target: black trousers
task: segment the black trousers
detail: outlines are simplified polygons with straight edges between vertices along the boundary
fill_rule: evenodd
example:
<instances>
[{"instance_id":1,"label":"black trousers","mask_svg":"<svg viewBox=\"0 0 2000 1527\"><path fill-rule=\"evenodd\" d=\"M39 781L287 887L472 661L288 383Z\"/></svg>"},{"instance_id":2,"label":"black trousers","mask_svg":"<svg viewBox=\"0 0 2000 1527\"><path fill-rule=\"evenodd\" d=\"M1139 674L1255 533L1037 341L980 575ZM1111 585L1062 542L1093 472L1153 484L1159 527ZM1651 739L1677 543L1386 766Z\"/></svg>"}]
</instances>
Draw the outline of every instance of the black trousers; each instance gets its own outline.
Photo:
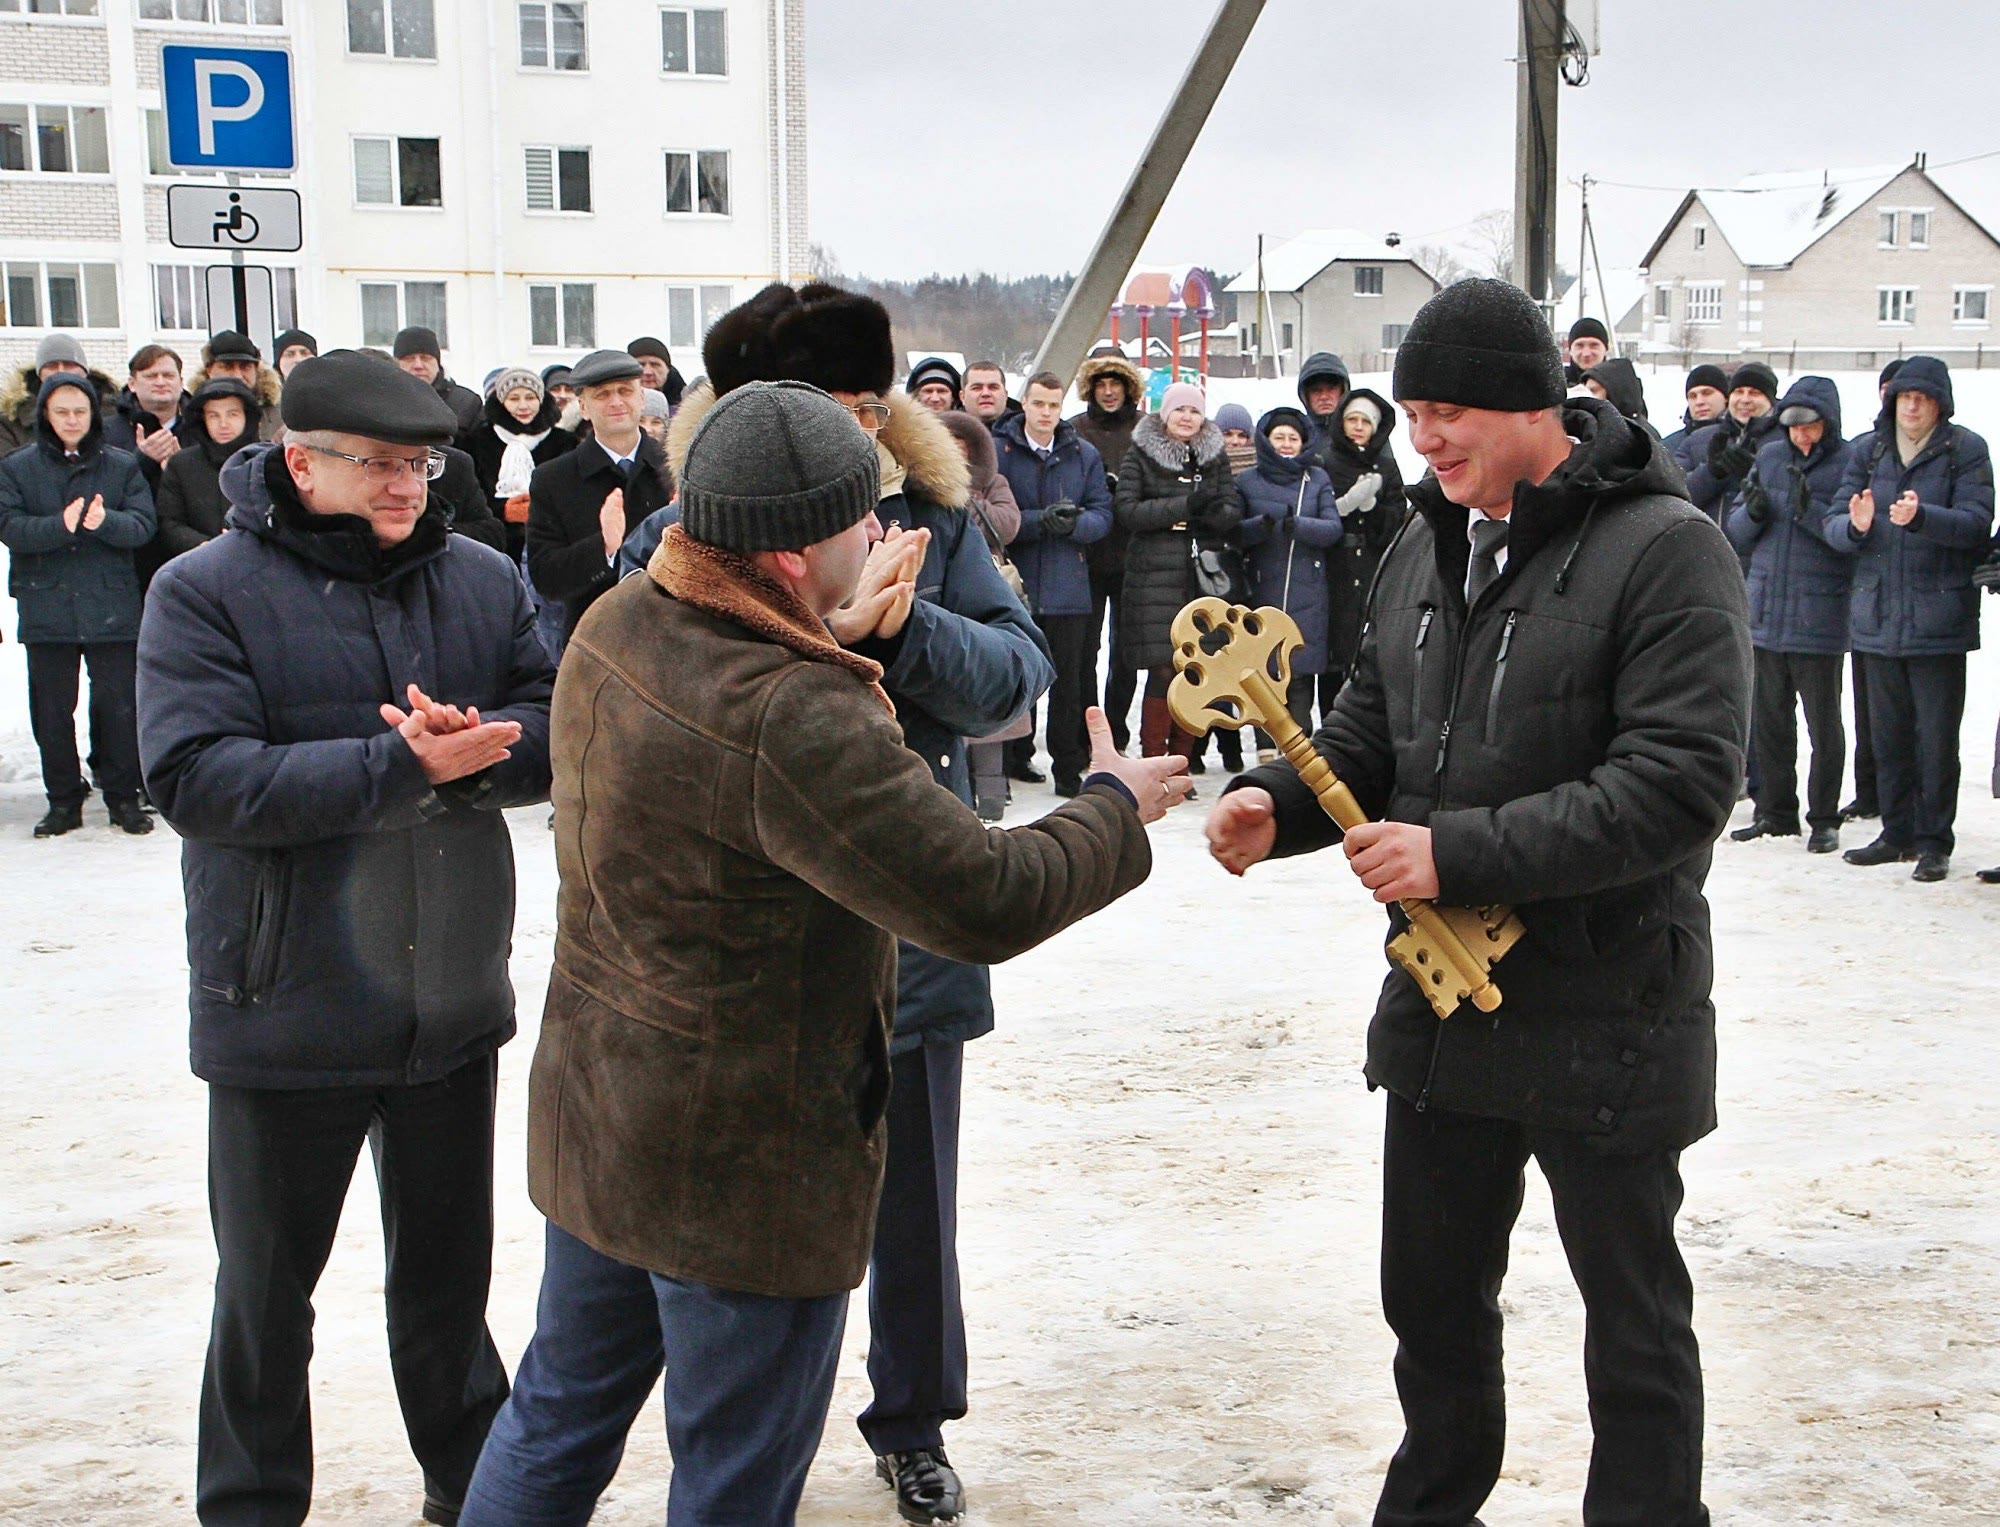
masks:
<instances>
[{"instance_id":1,"label":"black trousers","mask_svg":"<svg viewBox=\"0 0 2000 1527\"><path fill-rule=\"evenodd\" d=\"M1865 817L1879 814L1879 800L1868 690L1864 675L1864 658L1857 653L1850 656L1855 727L1854 746L1855 799Z\"/></svg>"},{"instance_id":2,"label":"black trousers","mask_svg":"<svg viewBox=\"0 0 2000 1527\"><path fill-rule=\"evenodd\" d=\"M1313 732L1313 704L1320 675L1294 675L1288 682L1286 693L1286 709L1292 718L1309 737ZM1257 746L1261 749L1276 747L1274 740L1259 727L1254 732Z\"/></svg>"},{"instance_id":3,"label":"black trousers","mask_svg":"<svg viewBox=\"0 0 2000 1527\"><path fill-rule=\"evenodd\" d=\"M1095 632L1090 615L1036 616L1053 658L1057 676L1047 696L1047 721L1044 741L1050 755L1053 777L1058 781L1079 782L1088 764L1090 753L1084 716L1095 697L1094 655L1096 650ZM1029 764L1034 755L1033 735L1006 743L1009 766Z\"/></svg>"},{"instance_id":4,"label":"black trousers","mask_svg":"<svg viewBox=\"0 0 2000 1527\"><path fill-rule=\"evenodd\" d=\"M1758 740L1760 767L1756 803L1758 814L1783 824L1797 825L1800 805L1797 781L1797 711L1803 707L1811 748L1805 820L1814 828L1838 826L1846 762L1846 742L1841 700L1844 663L1841 654L1809 655L1773 652L1755 649L1754 732Z\"/></svg>"},{"instance_id":5,"label":"black trousers","mask_svg":"<svg viewBox=\"0 0 2000 1527\"><path fill-rule=\"evenodd\" d=\"M81 806L90 793L77 753L75 721L81 665L88 666L90 687L89 716L92 766L106 802L136 801L141 785L136 726L136 642L83 643L26 643L31 726L39 751L46 796L53 807Z\"/></svg>"},{"instance_id":6,"label":"black trousers","mask_svg":"<svg viewBox=\"0 0 2000 1527\"><path fill-rule=\"evenodd\" d=\"M1890 843L1905 850L1950 854L1955 846L1954 826L1960 777L1959 731L1965 702L1967 661L1963 654L1898 659L1869 656L1865 658L1883 835Z\"/></svg>"},{"instance_id":7,"label":"black trousers","mask_svg":"<svg viewBox=\"0 0 2000 1527\"><path fill-rule=\"evenodd\" d=\"M362 1140L371 1146L380 1190L386 1257L385 1293L390 1359L407 1433L430 1496L453 1505L462 1500L493 1418L508 1394L508 1379L485 1323L493 1234L493 1131L498 1056L488 1056L435 1082L409 1087L278 1090L210 1086L209 1195L219 1259L213 1321L199 1410L197 1515L209 1527L295 1527L307 1517L314 1471L308 1380L316 1284L327 1260Z\"/></svg>"},{"instance_id":8,"label":"black trousers","mask_svg":"<svg viewBox=\"0 0 2000 1527\"><path fill-rule=\"evenodd\" d=\"M1466 1527L1489 1495L1501 1468L1505 1437L1500 1292L1530 1156L1549 1182L1560 1237L1586 1310L1584 1371L1595 1440L1581 1514L1586 1527L1702 1527L1709 1520L1700 1500L1703 1417L1702 1377L1692 1323L1692 1287L1672 1229L1683 1195L1676 1150L1623 1155L1596 1152L1583 1136L1415 1107L1392 1094L1387 1101L1381 1277L1385 1315L1399 1342L1393 1368L1407 1428L1388 1470L1375 1517L1376 1527Z\"/></svg>"},{"instance_id":9,"label":"black trousers","mask_svg":"<svg viewBox=\"0 0 2000 1527\"><path fill-rule=\"evenodd\" d=\"M1118 613L1122 600L1122 576L1108 577L1092 572L1091 577L1093 638L1102 631L1108 654L1102 707L1107 714L1117 746L1123 752L1130 744L1130 712L1138 690L1139 673L1124 656L1119 630ZM1110 629L1104 630L1108 613ZM1095 639L1092 666L1095 671Z\"/></svg>"},{"instance_id":10,"label":"black trousers","mask_svg":"<svg viewBox=\"0 0 2000 1527\"><path fill-rule=\"evenodd\" d=\"M871 1450L879 1455L941 1445L943 1423L964 1417L967 1407L967 1358L956 1243L956 1198L963 1044L931 1043L894 1057L884 1181L870 1266L868 1371L874 1398L857 1423Z\"/></svg>"}]
</instances>

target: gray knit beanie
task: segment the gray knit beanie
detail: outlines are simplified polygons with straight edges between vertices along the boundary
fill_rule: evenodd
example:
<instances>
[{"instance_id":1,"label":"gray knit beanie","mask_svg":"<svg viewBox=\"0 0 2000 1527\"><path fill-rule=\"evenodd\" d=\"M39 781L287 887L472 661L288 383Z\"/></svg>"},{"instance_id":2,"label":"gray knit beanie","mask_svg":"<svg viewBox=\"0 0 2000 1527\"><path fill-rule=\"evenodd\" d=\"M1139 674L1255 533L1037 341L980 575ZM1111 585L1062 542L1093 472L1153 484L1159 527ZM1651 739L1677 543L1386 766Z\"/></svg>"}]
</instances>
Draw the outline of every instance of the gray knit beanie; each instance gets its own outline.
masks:
<instances>
[{"instance_id":1,"label":"gray knit beanie","mask_svg":"<svg viewBox=\"0 0 2000 1527\"><path fill-rule=\"evenodd\" d=\"M879 470L874 443L845 407L818 388L799 382L747 382L712 406L690 440L680 479L680 525L697 541L739 552L798 550L824 541L859 522L875 509L879 495Z\"/></svg>"},{"instance_id":2,"label":"gray knit beanie","mask_svg":"<svg viewBox=\"0 0 2000 1527\"><path fill-rule=\"evenodd\" d=\"M1561 406L1567 391L1560 354L1547 320L1535 302L1518 287L1496 279L1463 280L1439 291L1419 309L1397 350L1393 376L1393 396L1399 401L1427 401L1495 411L1524 412Z\"/></svg>"},{"instance_id":3,"label":"gray knit beanie","mask_svg":"<svg viewBox=\"0 0 2000 1527\"><path fill-rule=\"evenodd\" d=\"M35 355L34 366L37 371L52 364L69 364L81 369L87 369L86 355L80 343L70 334L58 332L46 335L38 346Z\"/></svg>"}]
</instances>

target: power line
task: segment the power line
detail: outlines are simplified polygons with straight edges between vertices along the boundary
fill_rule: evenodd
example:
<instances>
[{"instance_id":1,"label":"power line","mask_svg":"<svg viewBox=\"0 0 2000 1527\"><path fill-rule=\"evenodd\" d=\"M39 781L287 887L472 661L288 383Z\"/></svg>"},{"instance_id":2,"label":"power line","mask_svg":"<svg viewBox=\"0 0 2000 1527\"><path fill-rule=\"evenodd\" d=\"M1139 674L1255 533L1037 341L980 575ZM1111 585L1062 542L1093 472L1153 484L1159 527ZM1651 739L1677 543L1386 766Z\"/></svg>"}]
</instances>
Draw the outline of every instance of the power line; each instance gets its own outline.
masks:
<instances>
[{"instance_id":1,"label":"power line","mask_svg":"<svg viewBox=\"0 0 2000 1527\"><path fill-rule=\"evenodd\" d=\"M1794 194L1802 187L1794 186L1689 186L1682 184L1659 184L1626 182L1593 177L1590 182L1595 186L1643 191L1747 194L1781 193ZM1948 161L1925 164L1926 171L1950 168L2000 156L2000 148ZM1825 181L1826 186L1835 186L1870 183L1875 176L1858 176L1845 179Z\"/></svg>"}]
</instances>

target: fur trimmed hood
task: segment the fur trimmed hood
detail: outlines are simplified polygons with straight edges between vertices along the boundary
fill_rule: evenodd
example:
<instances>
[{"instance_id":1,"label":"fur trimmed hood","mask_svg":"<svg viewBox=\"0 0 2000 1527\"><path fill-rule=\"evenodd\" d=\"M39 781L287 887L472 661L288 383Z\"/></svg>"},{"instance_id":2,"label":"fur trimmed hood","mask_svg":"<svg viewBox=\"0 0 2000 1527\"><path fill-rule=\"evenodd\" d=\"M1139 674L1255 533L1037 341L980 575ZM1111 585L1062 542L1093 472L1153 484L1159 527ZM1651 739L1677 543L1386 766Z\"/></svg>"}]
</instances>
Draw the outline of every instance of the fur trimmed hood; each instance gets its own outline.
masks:
<instances>
[{"instance_id":1,"label":"fur trimmed hood","mask_svg":"<svg viewBox=\"0 0 2000 1527\"><path fill-rule=\"evenodd\" d=\"M1133 432L1133 445L1164 470L1177 473L1185 465L1184 444L1168 436L1162 417L1157 414L1147 414L1140 419ZM1226 454L1222 432L1212 419L1205 419L1200 431L1191 443L1198 463L1204 465Z\"/></svg>"},{"instance_id":2,"label":"fur trimmed hood","mask_svg":"<svg viewBox=\"0 0 2000 1527\"><path fill-rule=\"evenodd\" d=\"M252 389L260 406L269 407L279 405L282 387L282 380L276 370L269 365L260 363L256 381ZM205 366L188 377L187 389L190 394L197 392L208 379L208 372Z\"/></svg>"},{"instance_id":3,"label":"fur trimmed hood","mask_svg":"<svg viewBox=\"0 0 2000 1527\"><path fill-rule=\"evenodd\" d=\"M4 391L0 391L0 417L32 420L41 390L41 381L34 366L29 364L9 373ZM97 391L101 412L115 405L119 389L115 383L101 371L90 369L86 375Z\"/></svg>"},{"instance_id":4,"label":"fur trimmed hood","mask_svg":"<svg viewBox=\"0 0 2000 1527\"><path fill-rule=\"evenodd\" d=\"M992 434L986 426L971 415L958 411L951 411L936 416L946 430L962 445L967 461L971 491L984 495L997 474L997 455Z\"/></svg>"},{"instance_id":5,"label":"fur trimmed hood","mask_svg":"<svg viewBox=\"0 0 2000 1527\"><path fill-rule=\"evenodd\" d=\"M1143 382L1138 368L1122 354L1104 354L1089 356L1082 364L1077 374L1075 390L1088 409L1096 409L1092 395L1096 380L1106 375L1115 376L1124 382L1127 394L1126 408L1136 413L1144 394Z\"/></svg>"},{"instance_id":6,"label":"fur trimmed hood","mask_svg":"<svg viewBox=\"0 0 2000 1527\"><path fill-rule=\"evenodd\" d=\"M892 416L876 438L906 471L908 484L943 508L963 510L971 493L971 472L953 436L937 416L899 389L884 395ZM680 478L694 433L717 400L712 383L705 380L689 388L669 425L665 450L676 481Z\"/></svg>"}]
</instances>

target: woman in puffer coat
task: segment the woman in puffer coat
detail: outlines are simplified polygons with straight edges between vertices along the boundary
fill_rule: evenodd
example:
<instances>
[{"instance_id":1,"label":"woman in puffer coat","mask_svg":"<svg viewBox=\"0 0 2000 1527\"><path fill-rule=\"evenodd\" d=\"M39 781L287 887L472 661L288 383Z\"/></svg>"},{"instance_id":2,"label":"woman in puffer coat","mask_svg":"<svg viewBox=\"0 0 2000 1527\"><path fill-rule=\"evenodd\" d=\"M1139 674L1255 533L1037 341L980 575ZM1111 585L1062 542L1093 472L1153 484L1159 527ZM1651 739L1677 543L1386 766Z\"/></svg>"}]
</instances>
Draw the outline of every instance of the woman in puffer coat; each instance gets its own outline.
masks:
<instances>
[{"instance_id":1,"label":"woman in puffer coat","mask_svg":"<svg viewBox=\"0 0 2000 1527\"><path fill-rule=\"evenodd\" d=\"M1301 410L1282 406L1265 414L1255 429L1256 465L1235 478L1245 511L1238 538L1246 549L1251 599L1258 605L1281 608L1298 626L1304 643L1292 660L1286 707L1303 730L1313 731L1313 704L1318 677L1327 667L1328 586L1325 554L1343 540L1343 525L1328 476L1304 454L1311 427ZM1260 762L1275 756L1269 738L1259 731Z\"/></svg>"},{"instance_id":2,"label":"woman in puffer coat","mask_svg":"<svg viewBox=\"0 0 2000 1527\"><path fill-rule=\"evenodd\" d=\"M489 501L494 515L505 523L505 550L518 564L525 544L528 483L535 467L563 455L577 446L580 436L558 426L561 411L545 388L541 376L526 368L510 367L497 374L486 396L481 417L458 439L457 446L471 456L481 489Z\"/></svg>"},{"instance_id":3,"label":"woman in puffer coat","mask_svg":"<svg viewBox=\"0 0 2000 1527\"><path fill-rule=\"evenodd\" d=\"M1113 509L1118 527L1130 532L1119 631L1126 659L1147 672L1141 731L1142 754L1156 757L1169 749L1188 757L1193 739L1172 724L1165 697L1173 675L1170 629L1174 617L1198 592L1194 560L1197 552L1213 552L1226 563L1233 557L1226 542L1242 519L1241 501L1228 462L1221 431L1207 418L1204 394L1192 384L1176 383L1166 390L1159 413L1143 416L1134 430L1133 445L1120 471Z\"/></svg>"},{"instance_id":4,"label":"woman in puffer coat","mask_svg":"<svg viewBox=\"0 0 2000 1527\"><path fill-rule=\"evenodd\" d=\"M1327 660L1318 684L1321 713L1329 710L1358 649L1368 590L1384 552L1400 530L1408 512L1403 478L1389 443L1396 425L1396 410L1378 394L1364 388L1351 394L1342 406L1337 427L1321 455L1346 533L1327 558L1329 598Z\"/></svg>"},{"instance_id":5,"label":"woman in puffer coat","mask_svg":"<svg viewBox=\"0 0 2000 1527\"><path fill-rule=\"evenodd\" d=\"M183 446L163 468L157 502L157 532L146 553L146 580L164 562L202 545L223 531L229 504L218 483L223 465L238 449L253 442L261 401L244 382L227 377L206 381L188 404L181 432Z\"/></svg>"}]
</instances>

